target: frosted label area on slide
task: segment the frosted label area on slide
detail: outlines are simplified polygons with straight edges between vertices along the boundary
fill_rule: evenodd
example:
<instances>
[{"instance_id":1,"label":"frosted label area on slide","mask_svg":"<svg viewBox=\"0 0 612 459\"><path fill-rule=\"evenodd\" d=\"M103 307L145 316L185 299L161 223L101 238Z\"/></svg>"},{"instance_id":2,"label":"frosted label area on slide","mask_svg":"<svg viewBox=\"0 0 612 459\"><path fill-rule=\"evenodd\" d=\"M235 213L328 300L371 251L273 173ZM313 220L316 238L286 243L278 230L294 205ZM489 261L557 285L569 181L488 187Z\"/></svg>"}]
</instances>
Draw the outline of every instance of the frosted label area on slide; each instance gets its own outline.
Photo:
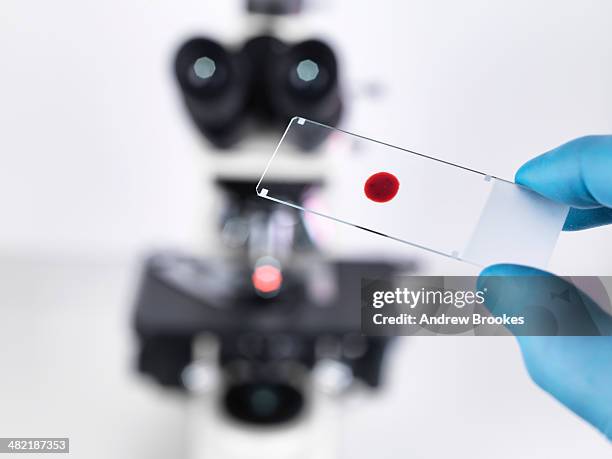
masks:
<instances>
[{"instance_id":1,"label":"frosted label area on slide","mask_svg":"<svg viewBox=\"0 0 612 459\"><path fill-rule=\"evenodd\" d=\"M553 202L531 191L517 185L496 179L473 235L461 257L467 261L480 265L487 265L504 262L521 264L538 267L545 267L551 256L569 210L568 206Z\"/></svg>"},{"instance_id":2,"label":"frosted label area on slide","mask_svg":"<svg viewBox=\"0 0 612 459\"><path fill-rule=\"evenodd\" d=\"M301 118L293 118L289 124L280 142L268 163L256 188L257 194L261 197L367 230L425 250L478 265L505 262L519 263L539 267L545 266L552 252L568 211L568 206L555 203L511 182L419 153L383 143ZM286 195L286 184L313 170L318 171L315 175L325 186L298 203ZM307 153L298 152L302 148L312 149Z\"/></svg>"}]
</instances>

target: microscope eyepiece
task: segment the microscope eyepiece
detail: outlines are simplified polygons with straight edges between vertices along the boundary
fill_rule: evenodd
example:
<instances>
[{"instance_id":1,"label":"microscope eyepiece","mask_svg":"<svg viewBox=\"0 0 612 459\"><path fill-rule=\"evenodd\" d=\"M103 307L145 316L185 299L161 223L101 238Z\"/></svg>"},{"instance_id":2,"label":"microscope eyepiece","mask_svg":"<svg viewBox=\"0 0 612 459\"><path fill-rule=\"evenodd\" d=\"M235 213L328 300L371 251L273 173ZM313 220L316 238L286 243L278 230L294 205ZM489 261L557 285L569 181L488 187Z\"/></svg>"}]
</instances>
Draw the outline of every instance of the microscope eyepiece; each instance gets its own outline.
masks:
<instances>
[{"instance_id":1,"label":"microscope eyepiece","mask_svg":"<svg viewBox=\"0 0 612 459\"><path fill-rule=\"evenodd\" d=\"M248 84L243 60L240 55L230 53L218 43L206 38L194 38L185 43L178 52L175 59L175 73L184 97L188 109L199 129L217 146L223 148L233 145L239 138L247 100Z\"/></svg>"},{"instance_id":2,"label":"microscope eyepiece","mask_svg":"<svg viewBox=\"0 0 612 459\"><path fill-rule=\"evenodd\" d=\"M324 97L335 89L337 84L337 65L335 55L329 46L319 40L310 40L298 44L288 50L286 57L279 62L280 71L286 73L288 86L287 90L299 98L317 101Z\"/></svg>"},{"instance_id":3,"label":"microscope eyepiece","mask_svg":"<svg viewBox=\"0 0 612 459\"><path fill-rule=\"evenodd\" d=\"M285 125L293 116L299 116L328 125L334 126L338 124L342 111L342 105L338 79L338 67L336 57L332 49L325 43L319 40L307 40L292 46L288 46L276 53L268 72L267 89L273 109ZM309 133L302 138L296 138L299 147L307 151L316 147L323 139Z\"/></svg>"},{"instance_id":4,"label":"microscope eyepiece","mask_svg":"<svg viewBox=\"0 0 612 459\"><path fill-rule=\"evenodd\" d=\"M175 61L175 68L176 76L183 91L190 96L204 100L219 99L237 77L237 69L232 60L232 56L219 44L212 40L204 38L194 38L183 45L178 52Z\"/></svg>"}]
</instances>

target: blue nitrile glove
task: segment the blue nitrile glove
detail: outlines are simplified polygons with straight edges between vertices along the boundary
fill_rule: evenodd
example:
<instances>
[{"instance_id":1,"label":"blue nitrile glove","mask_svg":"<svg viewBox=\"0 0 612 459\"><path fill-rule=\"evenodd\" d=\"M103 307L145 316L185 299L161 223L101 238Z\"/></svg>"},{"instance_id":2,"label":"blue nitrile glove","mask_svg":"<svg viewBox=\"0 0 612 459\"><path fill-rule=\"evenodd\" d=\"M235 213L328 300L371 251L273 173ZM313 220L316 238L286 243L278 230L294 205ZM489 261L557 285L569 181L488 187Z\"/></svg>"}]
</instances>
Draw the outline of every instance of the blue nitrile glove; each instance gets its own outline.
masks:
<instances>
[{"instance_id":1,"label":"blue nitrile glove","mask_svg":"<svg viewBox=\"0 0 612 459\"><path fill-rule=\"evenodd\" d=\"M527 369L536 383L577 414L596 427L612 441L612 336L517 336ZM612 223L612 136L589 136L574 140L527 162L516 173L516 182L529 188L550 199L570 205L571 209L564 226L564 231L573 231ZM583 294L583 301L566 321L570 324L570 329L578 329L577 335L595 326L601 334L612 334L612 317ZM522 266L502 264L483 269L479 281L479 287L487 281L485 276L546 276L555 291L563 291L566 286L566 281L545 272ZM513 291L506 282L503 294L498 296L492 311L495 315L516 313L527 293L518 285ZM612 252L599 254L612 259ZM487 296L494 293L489 286Z\"/></svg>"}]
</instances>

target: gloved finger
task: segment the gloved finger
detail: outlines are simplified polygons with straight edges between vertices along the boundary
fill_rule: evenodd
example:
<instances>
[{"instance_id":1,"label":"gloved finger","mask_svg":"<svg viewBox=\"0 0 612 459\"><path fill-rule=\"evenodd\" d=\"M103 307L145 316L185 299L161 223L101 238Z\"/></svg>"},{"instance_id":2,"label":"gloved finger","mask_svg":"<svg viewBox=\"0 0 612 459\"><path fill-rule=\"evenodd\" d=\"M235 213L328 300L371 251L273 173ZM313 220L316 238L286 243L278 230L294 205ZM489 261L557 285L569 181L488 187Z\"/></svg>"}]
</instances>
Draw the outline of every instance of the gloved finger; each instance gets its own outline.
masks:
<instances>
[{"instance_id":1,"label":"gloved finger","mask_svg":"<svg viewBox=\"0 0 612 459\"><path fill-rule=\"evenodd\" d=\"M571 410L596 427L612 440L612 354L612 336L517 336L528 372L534 381ZM547 276L551 281L550 285L556 288L564 287L566 281L536 269L513 265L497 265L485 269L481 274L485 276ZM513 312L521 305L517 304L534 293L521 289L517 283L517 289L510 289L496 305L493 313ZM612 332L612 318L594 304L587 303L595 314L594 322L599 322L600 327ZM479 280L479 290L483 286Z\"/></svg>"},{"instance_id":2,"label":"gloved finger","mask_svg":"<svg viewBox=\"0 0 612 459\"><path fill-rule=\"evenodd\" d=\"M527 370L535 383L570 409L602 432L612 441L612 370L612 336L564 336L554 337L522 336L518 340Z\"/></svg>"},{"instance_id":3,"label":"gloved finger","mask_svg":"<svg viewBox=\"0 0 612 459\"><path fill-rule=\"evenodd\" d=\"M524 164L517 172L515 176L515 181L552 200L564 203L577 208L612 207L612 186L610 182L612 175L612 136L588 136L571 141L533 159Z\"/></svg>"},{"instance_id":4,"label":"gloved finger","mask_svg":"<svg viewBox=\"0 0 612 459\"><path fill-rule=\"evenodd\" d=\"M612 208L602 207L592 209L583 209L571 208L564 224L563 231L576 231L584 229L592 228L612 223Z\"/></svg>"},{"instance_id":5,"label":"gloved finger","mask_svg":"<svg viewBox=\"0 0 612 459\"><path fill-rule=\"evenodd\" d=\"M510 325L506 328L517 336L525 335L566 336L589 336L612 335L612 317L600 307L586 294L569 282L544 271L529 267L514 265L501 264L491 266L483 270L478 280L478 289L487 291L485 306L496 316L508 315L524 317L524 324ZM608 295L603 296L609 301Z\"/></svg>"}]
</instances>

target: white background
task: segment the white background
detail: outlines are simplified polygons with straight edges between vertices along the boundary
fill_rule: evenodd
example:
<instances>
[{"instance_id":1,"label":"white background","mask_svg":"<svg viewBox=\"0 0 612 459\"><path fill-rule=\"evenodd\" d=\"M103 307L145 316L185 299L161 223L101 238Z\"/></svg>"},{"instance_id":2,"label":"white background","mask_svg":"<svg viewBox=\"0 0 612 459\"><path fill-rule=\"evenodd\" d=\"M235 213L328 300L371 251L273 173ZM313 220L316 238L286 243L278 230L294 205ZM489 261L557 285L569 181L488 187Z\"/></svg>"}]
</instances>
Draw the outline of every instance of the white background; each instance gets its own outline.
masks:
<instances>
[{"instance_id":1,"label":"white background","mask_svg":"<svg viewBox=\"0 0 612 459\"><path fill-rule=\"evenodd\" d=\"M0 356L4 366L0 383L0 435L70 435L84 457L163 457L163 446L145 447L149 432L180 432L180 408L172 399L154 396L130 376L131 341L128 319L138 257L152 248L178 246L207 252L212 225L211 203L215 198L206 185L210 171L221 168L185 116L171 72L172 55L182 40L196 32L237 42L254 26L242 16L240 1L31 1L3 0L0 10L0 309ZM342 60L346 94L353 95L344 128L509 179L525 160L577 136L612 131L612 4L608 1L329 1L317 0L309 15L282 25L285 36L323 36L336 45ZM498 339L405 340L394 355L390 387L379 400L353 415L350 425L358 432L395 424L402 457L576 457L609 457L610 448L600 436L530 383L513 340ZM550 267L554 272L572 274L612 275L612 231L602 228L579 234L562 234ZM473 273L464 265L371 237L354 229L333 227L338 237L420 262L421 273ZM374 82L384 88L380 99L367 98L362 88ZM95 445L96 432L119 438L113 447Z\"/></svg>"}]
</instances>

